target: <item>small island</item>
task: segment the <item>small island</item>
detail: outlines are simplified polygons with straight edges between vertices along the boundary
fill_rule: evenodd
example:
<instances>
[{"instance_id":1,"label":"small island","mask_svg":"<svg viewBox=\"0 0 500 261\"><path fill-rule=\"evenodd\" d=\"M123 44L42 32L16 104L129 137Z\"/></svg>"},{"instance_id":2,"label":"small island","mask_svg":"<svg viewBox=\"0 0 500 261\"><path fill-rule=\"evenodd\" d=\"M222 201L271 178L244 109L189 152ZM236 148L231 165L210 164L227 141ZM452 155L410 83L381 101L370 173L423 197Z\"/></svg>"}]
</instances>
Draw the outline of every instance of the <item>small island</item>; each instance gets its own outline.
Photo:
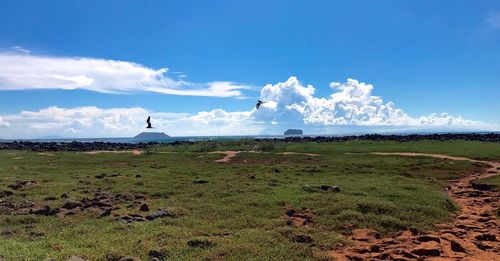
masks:
<instances>
[{"instance_id":1,"label":"small island","mask_svg":"<svg viewBox=\"0 0 500 261\"><path fill-rule=\"evenodd\" d=\"M150 140L159 139L166 139L170 137L170 136L162 132L142 132L134 137L134 139Z\"/></svg>"},{"instance_id":2,"label":"small island","mask_svg":"<svg viewBox=\"0 0 500 261\"><path fill-rule=\"evenodd\" d=\"M303 135L303 131L300 129L289 129L285 131L284 134L285 135Z\"/></svg>"}]
</instances>

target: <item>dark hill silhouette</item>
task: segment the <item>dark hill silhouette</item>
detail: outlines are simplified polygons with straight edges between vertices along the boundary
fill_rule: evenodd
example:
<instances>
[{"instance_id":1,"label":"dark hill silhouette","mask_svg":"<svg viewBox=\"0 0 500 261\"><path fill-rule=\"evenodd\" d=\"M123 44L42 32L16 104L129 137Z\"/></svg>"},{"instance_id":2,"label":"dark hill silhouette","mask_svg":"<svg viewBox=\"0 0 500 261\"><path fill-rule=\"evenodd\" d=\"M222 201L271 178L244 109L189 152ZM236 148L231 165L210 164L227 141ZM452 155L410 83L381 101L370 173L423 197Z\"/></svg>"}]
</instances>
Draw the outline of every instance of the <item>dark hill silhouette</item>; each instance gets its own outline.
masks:
<instances>
[{"instance_id":1,"label":"dark hill silhouette","mask_svg":"<svg viewBox=\"0 0 500 261\"><path fill-rule=\"evenodd\" d=\"M165 139L170 137L170 136L162 132L142 132L134 137L134 139Z\"/></svg>"},{"instance_id":2,"label":"dark hill silhouette","mask_svg":"<svg viewBox=\"0 0 500 261\"><path fill-rule=\"evenodd\" d=\"M303 131L300 129L289 129L285 131L284 134L285 135L303 135Z\"/></svg>"}]
</instances>

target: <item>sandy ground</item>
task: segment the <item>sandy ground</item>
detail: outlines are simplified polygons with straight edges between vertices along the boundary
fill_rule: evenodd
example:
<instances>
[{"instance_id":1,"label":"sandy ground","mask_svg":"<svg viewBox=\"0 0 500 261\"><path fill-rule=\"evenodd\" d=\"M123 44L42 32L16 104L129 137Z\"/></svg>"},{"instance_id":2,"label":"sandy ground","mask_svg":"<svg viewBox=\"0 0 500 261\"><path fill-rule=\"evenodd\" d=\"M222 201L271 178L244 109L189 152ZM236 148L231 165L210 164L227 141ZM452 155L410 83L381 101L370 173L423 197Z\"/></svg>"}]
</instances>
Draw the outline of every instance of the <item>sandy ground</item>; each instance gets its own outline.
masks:
<instances>
[{"instance_id":1,"label":"sandy ground","mask_svg":"<svg viewBox=\"0 0 500 261\"><path fill-rule=\"evenodd\" d=\"M139 150L120 150L118 151L87 151L82 153L87 154L91 154L91 155L103 153L131 153L135 155L139 155L143 153L143 151Z\"/></svg>"},{"instance_id":2,"label":"sandy ground","mask_svg":"<svg viewBox=\"0 0 500 261\"><path fill-rule=\"evenodd\" d=\"M55 156L55 154L51 153L43 152L39 152L41 153L37 153L38 155L45 156Z\"/></svg>"},{"instance_id":3,"label":"sandy ground","mask_svg":"<svg viewBox=\"0 0 500 261\"><path fill-rule=\"evenodd\" d=\"M376 231L369 229L354 229L349 237L353 244L330 252L329 255L337 260L472 260L500 260L500 231L495 213L500 206L499 202L500 196L499 192L472 187L471 181L482 178L497 175L500 169L500 162L484 161L461 157L456 157L440 154L408 153L371 153L376 155L395 156L423 156L454 160L462 160L487 164L492 167L481 173L476 173L463 178L451 181L451 187L449 191L445 191L460 207L460 214L450 223L437 225L439 230L421 234L416 234L409 231L401 231L389 237L381 237Z\"/></svg>"},{"instance_id":4,"label":"sandy ground","mask_svg":"<svg viewBox=\"0 0 500 261\"><path fill-rule=\"evenodd\" d=\"M226 162L229 162L231 159L232 158L236 156L240 151L214 151L209 153L210 154L225 154L225 157L221 159L215 160L213 161L216 162L222 163Z\"/></svg>"},{"instance_id":5,"label":"sandy ground","mask_svg":"<svg viewBox=\"0 0 500 261\"><path fill-rule=\"evenodd\" d=\"M256 153L269 154L289 155L300 155L315 156L319 156L319 154L306 153L292 152L291 152L269 153L257 151L212 151L214 152L209 152L209 154L223 154L227 155L222 159L214 160L214 162L222 163L226 163L228 162L239 153L242 152Z\"/></svg>"}]
</instances>

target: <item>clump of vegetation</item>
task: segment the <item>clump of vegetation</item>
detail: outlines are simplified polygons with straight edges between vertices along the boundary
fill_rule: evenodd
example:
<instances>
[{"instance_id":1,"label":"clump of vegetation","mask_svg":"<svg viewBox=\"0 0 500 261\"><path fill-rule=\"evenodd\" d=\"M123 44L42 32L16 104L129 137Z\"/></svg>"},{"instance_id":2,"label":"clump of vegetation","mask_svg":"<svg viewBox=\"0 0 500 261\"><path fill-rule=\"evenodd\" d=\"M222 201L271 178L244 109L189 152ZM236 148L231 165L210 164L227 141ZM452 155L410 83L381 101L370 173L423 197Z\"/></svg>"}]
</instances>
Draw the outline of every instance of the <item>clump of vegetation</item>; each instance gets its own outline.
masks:
<instances>
[{"instance_id":1,"label":"clump of vegetation","mask_svg":"<svg viewBox=\"0 0 500 261\"><path fill-rule=\"evenodd\" d=\"M194 150L194 152L208 152L216 150L217 146L216 142L206 141L208 142L201 142L198 144L193 146L197 146L196 147Z\"/></svg>"},{"instance_id":2,"label":"clump of vegetation","mask_svg":"<svg viewBox=\"0 0 500 261\"><path fill-rule=\"evenodd\" d=\"M259 149L264 152L272 152L275 148L274 143L270 142L265 142L259 146Z\"/></svg>"}]
</instances>

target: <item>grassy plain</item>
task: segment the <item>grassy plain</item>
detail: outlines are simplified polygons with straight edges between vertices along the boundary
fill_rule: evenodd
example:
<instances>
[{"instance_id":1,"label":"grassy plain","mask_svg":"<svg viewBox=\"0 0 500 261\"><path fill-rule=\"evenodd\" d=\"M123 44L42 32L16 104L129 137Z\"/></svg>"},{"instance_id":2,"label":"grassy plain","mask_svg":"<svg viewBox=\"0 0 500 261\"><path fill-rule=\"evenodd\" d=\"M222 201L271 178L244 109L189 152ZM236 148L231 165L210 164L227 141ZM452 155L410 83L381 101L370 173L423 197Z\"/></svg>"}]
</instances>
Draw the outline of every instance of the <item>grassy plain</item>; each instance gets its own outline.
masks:
<instances>
[{"instance_id":1,"label":"grassy plain","mask_svg":"<svg viewBox=\"0 0 500 261\"><path fill-rule=\"evenodd\" d=\"M66 200L59 196L66 192L71 199L91 198L97 191L129 195L143 194L152 211L158 208L165 208L173 212L175 216L152 221L127 223L116 219L114 215L145 214L136 207L127 207L129 202L117 203L112 215L100 218L85 211L72 216L11 215L0 210L0 256L10 260L42 260L49 257L59 260L75 255L94 260L116 260L124 256L134 256L146 261L150 250L160 251L170 260L297 260L320 259L323 253L341 243L345 243L341 233L350 228L373 228L383 233L390 233L405 229L430 230L435 224L449 221L457 209L454 203L446 200L442 191L448 180L461 177L484 168L482 164L422 157L377 156L366 152L414 152L437 153L500 161L500 143L462 141L423 141L402 143L390 142L356 141L324 143L275 143L243 141L210 142L178 146L157 146L140 155L129 153L111 153L89 154L73 152L58 152L47 154L23 151L0 151L0 190L12 191L13 195L0 198L0 203L28 201L60 208ZM308 208L314 213L312 225L299 227L288 225L286 211L291 208ZM224 155L207 152L228 149L242 151L229 163L215 163ZM6 188L18 180L36 180L39 184L20 190ZM337 185L341 192L305 189L323 185ZM320 156L276 154L285 151L314 153ZM297 242L297 235L308 235L313 242ZM94 177L103 173L109 176L99 179ZM197 246L187 242L204 242ZM48 201L44 199L51 196L57 199ZM108 174L122 174L112 178Z\"/></svg>"}]
</instances>

